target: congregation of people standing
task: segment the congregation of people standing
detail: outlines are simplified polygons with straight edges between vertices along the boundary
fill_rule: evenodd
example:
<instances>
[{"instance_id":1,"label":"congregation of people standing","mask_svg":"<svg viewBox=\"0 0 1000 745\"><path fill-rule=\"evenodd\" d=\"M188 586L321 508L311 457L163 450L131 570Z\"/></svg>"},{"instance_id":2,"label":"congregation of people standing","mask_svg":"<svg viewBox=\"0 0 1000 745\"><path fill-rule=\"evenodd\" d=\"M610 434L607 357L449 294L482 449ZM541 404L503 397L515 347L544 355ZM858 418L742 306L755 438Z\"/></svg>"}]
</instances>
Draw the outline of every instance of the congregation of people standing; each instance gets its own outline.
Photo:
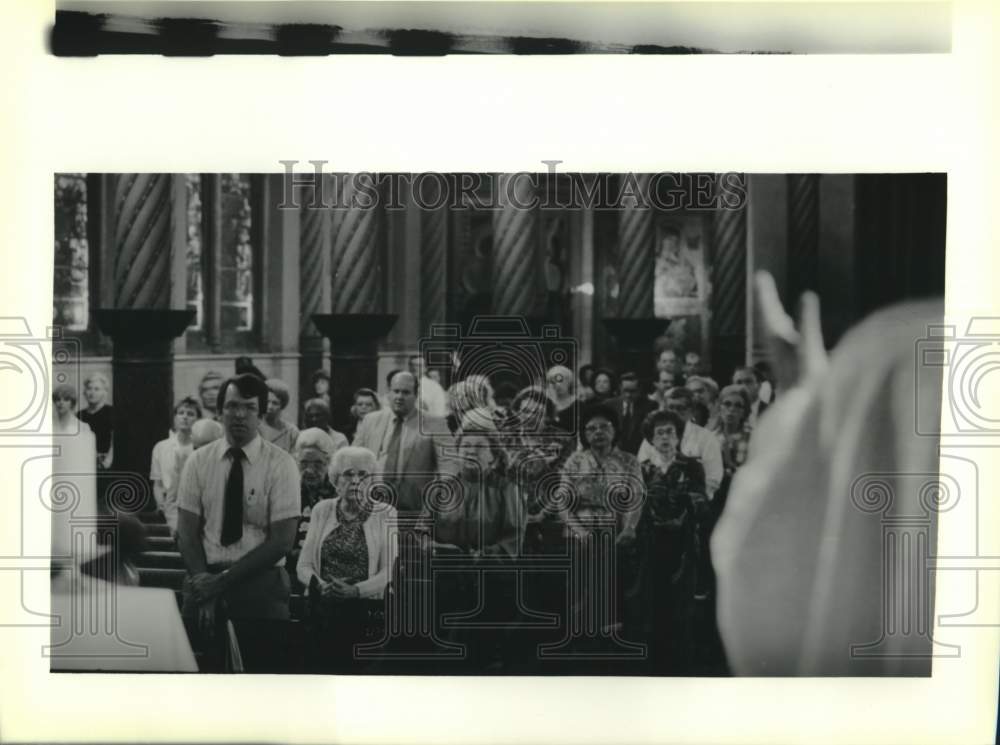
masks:
<instances>
[{"instance_id":1,"label":"congregation of people standing","mask_svg":"<svg viewBox=\"0 0 1000 745\"><path fill-rule=\"evenodd\" d=\"M387 376L381 395L376 382L352 392L348 431L333 430L330 392L338 383L325 369L311 375L311 387L296 398L289 383L266 375L247 358L237 360L235 376L206 370L193 394L180 398L151 456L149 475L156 507L170 528L187 569L183 613L193 640L211 639L223 617L236 623L247 646L268 649L270 622L289 619L292 595L306 597L320 659L350 660L344 644L326 643L324 634L350 640L350 626L383 600L399 576L399 546L389 524L408 516L428 535L427 550L477 563L559 553L569 543L579 543L583 562L616 567L614 577L592 574L564 612L584 617L606 581L615 584L615 606L601 617L599 633L649 643L651 671L666 674L691 672L696 604L710 600L714 588L707 546L735 473L745 461L755 420L765 410L760 369L736 368L724 386L705 370L697 353L662 348L653 358L654 376L587 363L575 372L558 364L524 387L476 373L444 385L419 355ZM77 415L96 435L99 467L108 468L113 457L108 380L93 374L85 385L86 408ZM449 635L478 649L471 664L502 669L517 657L510 634ZM528 581L524 595L538 607L559 608L552 598L565 592L548 581ZM456 608L482 593L483 574L474 571L449 589ZM458 494L457 505L440 506L438 493ZM505 617L514 624L525 609L511 603ZM611 545L594 537L610 529ZM494 592L505 582L489 581Z\"/></svg>"}]
</instances>

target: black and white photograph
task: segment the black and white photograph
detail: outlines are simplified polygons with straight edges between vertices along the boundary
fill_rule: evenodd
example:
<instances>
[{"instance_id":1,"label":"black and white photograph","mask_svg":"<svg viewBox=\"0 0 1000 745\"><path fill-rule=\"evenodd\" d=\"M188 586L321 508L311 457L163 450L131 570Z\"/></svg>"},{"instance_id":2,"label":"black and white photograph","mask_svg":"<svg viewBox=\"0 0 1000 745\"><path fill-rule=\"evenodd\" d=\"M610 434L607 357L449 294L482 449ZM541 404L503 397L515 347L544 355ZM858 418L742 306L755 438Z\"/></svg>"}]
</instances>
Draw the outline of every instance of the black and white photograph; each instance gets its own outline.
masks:
<instances>
[{"instance_id":1,"label":"black and white photograph","mask_svg":"<svg viewBox=\"0 0 1000 745\"><path fill-rule=\"evenodd\" d=\"M933 583L918 567L934 542L937 509L948 494L937 473L937 437L919 433L918 418L939 419L941 367L912 367L918 345L943 319L947 177L943 174L540 173L323 173L286 161L284 173L56 174L53 321L64 345L76 342L78 373L53 389L54 429L63 448L52 482L80 500L58 513L53 540L71 549L53 579L53 599L86 620L93 608L114 608L120 623L53 629L52 670L314 674L755 676L930 676Z\"/></svg>"},{"instance_id":2,"label":"black and white photograph","mask_svg":"<svg viewBox=\"0 0 1000 745\"><path fill-rule=\"evenodd\" d=\"M0 469L6 487L0 533L0 729L4 743L637 743L997 743L1000 693L1000 506L995 499L1000 425L996 105L997 6L977 0L668 0L605 2L490 0L53 0L10 4L1 27L6 119L1 138Z\"/></svg>"}]
</instances>

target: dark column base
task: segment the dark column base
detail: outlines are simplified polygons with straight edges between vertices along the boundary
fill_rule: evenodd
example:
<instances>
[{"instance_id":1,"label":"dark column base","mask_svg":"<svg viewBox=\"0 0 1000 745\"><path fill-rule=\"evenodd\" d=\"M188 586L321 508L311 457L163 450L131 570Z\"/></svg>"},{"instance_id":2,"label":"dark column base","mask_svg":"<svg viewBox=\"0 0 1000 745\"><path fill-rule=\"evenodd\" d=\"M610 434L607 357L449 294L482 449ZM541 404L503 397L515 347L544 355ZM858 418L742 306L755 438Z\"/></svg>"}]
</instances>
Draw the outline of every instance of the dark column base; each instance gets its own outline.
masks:
<instances>
[{"instance_id":1,"label":"dark column base","mask_svg":"<svg viewBox=\"0 0 1000 745\"><path fill-rule=\"evenodd\" d=\"M103 309L97 311L97 321L101 330L113 339L113 472L117 475L130 474L132 483L145 483L149 473L153 446L167 435L171 422L173 406L173 364L172 341L186 329L193 316L193 311L121 309ZM146 504L137 507L147 509L154 505Z\"/></svg>"},{"instance_id":2,"label":"dark column base","mask_svg":"<svg viewBox=\"0 0 1000 745\"><path fill-rule=\"evenodd\" d=\"M637 374L641 380L647 383L653 379L656 369L655 364L654 341L664 333L670 324L670 319L654 318L639 318L635 319L615 318L604 318L603 323L609 334L614 338L620 361L619 372L631 371Z\"/></svg>"},{"instance_id":3,"label":"dark column base","mask_svg":"<svg viewBox=\"0 0 1000 745\"><path fill-rule=\"evenodd\" d=\"M301 427L305 401L314 397L312 376L315 371L323 367L323 337L308 337L302 336L300 340L300 355L298 380L299 384L299 412L286 411L285 416L290 420L294 417L297 424Z\"/></svg>"},{"instance_id":4,"label":"dark column base","mask_svg":"<svg viewBox=\"0 0 1000 745\"><path fill-rule=\"evenodd\" d=\"M713 337L711 343L711 365L712 377L722 386L730 383L732 373L736 367L744 366L746 358L746 344L747 340L745 335L719 335Z\"/></svg>"},{"instance_id":5,"label":"dark column base","mask_svg":"<svg viewBox=\"0 0 1000 745\"><path fill-rule=\"evenodd\" d=\"M394 314L314 314L312 318L317 328L331 343L331 375L333 379L331 387L331 425L338 431L350 430L352 425L350 411L354 391L361 387L378 388L378 342L395 326L398 316Z\"/></svg>"}]
</instances>

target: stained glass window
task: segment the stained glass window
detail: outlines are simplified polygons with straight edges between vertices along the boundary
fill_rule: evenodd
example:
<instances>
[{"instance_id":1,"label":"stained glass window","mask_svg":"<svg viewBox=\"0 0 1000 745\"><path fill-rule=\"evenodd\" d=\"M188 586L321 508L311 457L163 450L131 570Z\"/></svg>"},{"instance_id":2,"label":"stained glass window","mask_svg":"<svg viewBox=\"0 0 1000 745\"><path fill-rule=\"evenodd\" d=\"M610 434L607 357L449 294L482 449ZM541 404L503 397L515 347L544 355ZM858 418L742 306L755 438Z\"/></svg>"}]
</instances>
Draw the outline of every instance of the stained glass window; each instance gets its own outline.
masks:
<instances>
[{"instance_id":1,"label":"stained glass window","mask_svg":"<svg viewBox=\"0 0 1000 745\"><path fill-rule=\"evenodd\" d=\"M68 330L84 330L88 329L89 309L89 277L87 227L87 187L85 174L74 173L70 174L55 174L55 211L54 324Z\"/></svg>"},{"instance_id":2,"label":"stained glass window","mask_svg":"<svg viewBox=\"0 0 1000 745\"><path fill-rule=\"evenodd\" d=\"M189 328L199 330L203 328L204 304L202 261L202 215L201 178L199 174L186 174L185 178L187 195L186 286L186 298L187 308L195 311L195 316Z\"/></svg>"},{"instance_id":3,"label":"stained glass window","mask_svg":"<svg viewBox=\"0 0 1000 745\"><path fill-rule=\"evenodd\" d=\"M251 331L254 323L253 310L253 261L251 199L251 180L249 174L221 174L220 181L221 192L220 215L221 223L220 278L221 326L224 331Z\"/></svg>"}]
</instances>

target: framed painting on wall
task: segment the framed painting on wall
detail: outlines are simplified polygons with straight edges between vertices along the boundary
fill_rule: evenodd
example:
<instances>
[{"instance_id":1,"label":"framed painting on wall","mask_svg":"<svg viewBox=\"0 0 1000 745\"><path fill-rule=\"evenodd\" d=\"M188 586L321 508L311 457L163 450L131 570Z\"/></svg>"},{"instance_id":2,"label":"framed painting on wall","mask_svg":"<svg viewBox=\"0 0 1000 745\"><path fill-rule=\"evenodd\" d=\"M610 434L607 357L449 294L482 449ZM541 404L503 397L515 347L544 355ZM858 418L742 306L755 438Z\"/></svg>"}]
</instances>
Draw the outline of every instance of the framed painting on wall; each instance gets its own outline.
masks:
<instances>
[{"instance_id":1,"label":"framed painting on wall","mask_svg":"<svg viewBox=\"0 0 1000 745\"><path fill-rule=\"evenodd\" d=\"M703 214L672 214L658 220L656 228L656 251L654 275L654 315L659 318L670 318L672 322L664 340L676 349L699 352L704 360L707 349L711 290L706 256L709 249L707 241L709 223Z\"/></svg>"}]
</instances>

